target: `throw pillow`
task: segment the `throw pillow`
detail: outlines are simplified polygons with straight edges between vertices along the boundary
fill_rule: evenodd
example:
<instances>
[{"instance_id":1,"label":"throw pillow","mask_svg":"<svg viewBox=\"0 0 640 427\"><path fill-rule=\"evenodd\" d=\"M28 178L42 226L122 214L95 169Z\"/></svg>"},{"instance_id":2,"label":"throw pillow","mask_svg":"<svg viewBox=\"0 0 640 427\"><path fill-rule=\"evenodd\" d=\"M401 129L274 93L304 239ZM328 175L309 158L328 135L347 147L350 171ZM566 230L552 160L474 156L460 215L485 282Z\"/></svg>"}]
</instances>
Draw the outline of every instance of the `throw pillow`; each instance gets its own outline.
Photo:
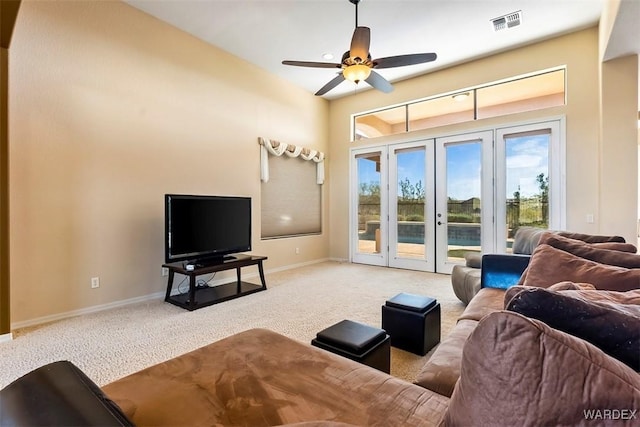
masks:
<instances>
[{"instance_id":1,"label":"throw pillow","mask_svg":"<svg viewBox=\"0 0 640 427\"><path fill-rule=\"evenodd\" d=\"M624 243L626 242L624 238L620 236L593 235L587 234L570 232L562 231L557 233L558 235L569 238L586 242L587 243L596 243L613 242Z\"/></svg>"},{"instance_id":2,"label":"throw pillow","mask_svg":"<svg viewBox=\"0 0 640 427\"><path fill-rule=\"evenodd\" d=\"M551 285L547 289L555 291L578 290L595 290L594 286L588 283L576 283L568 281L564 281ZM538 289L538 288L523 286L520 285L509 288L505 291L504 300L504 306L505 310L510 301L521 292L528 289Z\"/></svg>"},{"instance_id":3,"label":"throw pillow","mask_svg":"<svg viewBox=\"0 0 640 427\"><path fill-rule=\"evenodd\" d=\"M460 377L453 392L445 418L445 425L529 425L533 426L552 425L582 425L589 422L586 417L593 416L591 411L604 409L635 410L640 407L640 376L630 368L587 342L552 328L537 320L527 318L517 313L501 311L490 314L481 320L466 342L463 350Z\"/></svg>"},{"instance_id":4,"label":"throw pillow","mask_svg":"<svg viewBox=\"0 0 640 427\"><path fill-rule=\"evenodd\" d=\"M624 252L636 254L637 252L637 247L634 245L629 243L607 242L601 243L591 243L591 246L598 248L605 249L609 249Z\"/></svg>"},{"instance_id":5,"label":"throw pillow","mask_svg":"<svg viewBox=\"0 0 640 427\"><path fill-rule=\"evenodd\" d=\"M509 301L506 310L513 311L528 317L537 319L554 328L590 342L611 356L623 362L635 370L640 372L640 306L631 307L624 309L621 305L604 302L589 301L573 296L566 292L557 292L539 288L523 290Z\"/></svg>"},{"instance_id":6,"label":"throw pillow","mask_svg":"<svg viewBox=\"0 0 640 427\"><path fill-rule=\"evenodd\" d=\"M546 244L586 259L600 263L605 264L628 268L640 268L640 255L617 250L599 247L598 244L591 244L549 233L545 233L540 239L540 244ZM629 245L625 243L607 243L607 245Z\"/></svg>"},{"instance_id":7,"label":"throw pillow","mask_svg":"<svg viewBox=\"0 0 640 427\"><path fill-rule=\"evenodd\" d=\"M520 279L519 285L542 287L546 288L556 283L564 281L580 282L593 284L596 289L624 291L640 288L640 269L630 269L598 263L574 255L546 244L540 244L533 253L527 269Z\"/></svg>"}]
</instances>

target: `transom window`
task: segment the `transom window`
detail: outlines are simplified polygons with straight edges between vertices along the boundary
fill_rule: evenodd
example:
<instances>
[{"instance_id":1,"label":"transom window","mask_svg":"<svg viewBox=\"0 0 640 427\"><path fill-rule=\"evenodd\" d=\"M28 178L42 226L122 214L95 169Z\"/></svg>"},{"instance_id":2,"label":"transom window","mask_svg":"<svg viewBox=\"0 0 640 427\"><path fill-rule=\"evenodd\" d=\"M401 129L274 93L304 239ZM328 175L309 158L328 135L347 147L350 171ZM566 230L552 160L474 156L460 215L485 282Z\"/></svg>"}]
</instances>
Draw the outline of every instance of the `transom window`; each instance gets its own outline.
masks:
<instances>
[{"instance_id":1,"label":"transom window","mask_svg":"<svg viewBox=\"0 0 640 427\"><path fill-rule=\"evenodd\" d=\"M464 122L564 105L566 104L565 87L565 68L539 72L531 75L512 78L506 81L496 82L410 102L397 106L380 108L376 111L353 115L353 130L352 141L390 135Z\"/></svg>"}]
</instances>

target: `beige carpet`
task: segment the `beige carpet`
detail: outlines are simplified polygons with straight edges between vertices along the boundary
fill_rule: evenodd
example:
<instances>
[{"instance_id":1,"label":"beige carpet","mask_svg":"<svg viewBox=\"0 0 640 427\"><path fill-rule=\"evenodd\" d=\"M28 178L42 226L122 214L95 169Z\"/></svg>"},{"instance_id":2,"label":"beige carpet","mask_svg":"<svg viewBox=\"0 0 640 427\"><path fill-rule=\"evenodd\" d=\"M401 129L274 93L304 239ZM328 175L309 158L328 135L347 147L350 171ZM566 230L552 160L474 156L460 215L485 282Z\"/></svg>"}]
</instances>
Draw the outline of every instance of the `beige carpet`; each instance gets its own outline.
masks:
<instances>
[{"instance_id":1,"label":"beige carpet","mask_svg":"<svg viewBox=\"0 0 640 427\"><path fill-rule=\"evenodd\" d=\"M442 309L442 337L447 335L464 308L451 289L450 276L346 263L325 262L265 275L269 290L190 312L159 300L109 310L15 331L14 340L0 344L0 388L29 371L49 362L66 359L72 361L100 386L146 367L166 360L240 331L257 327L270 329L307 344L319 330L346 318L381 327L381 307L387 299L399 292L407 292L437 297ZM411 381L431 354L422 357L393 348L392 353L392 375Z\"/></svg>"}]
</instances>

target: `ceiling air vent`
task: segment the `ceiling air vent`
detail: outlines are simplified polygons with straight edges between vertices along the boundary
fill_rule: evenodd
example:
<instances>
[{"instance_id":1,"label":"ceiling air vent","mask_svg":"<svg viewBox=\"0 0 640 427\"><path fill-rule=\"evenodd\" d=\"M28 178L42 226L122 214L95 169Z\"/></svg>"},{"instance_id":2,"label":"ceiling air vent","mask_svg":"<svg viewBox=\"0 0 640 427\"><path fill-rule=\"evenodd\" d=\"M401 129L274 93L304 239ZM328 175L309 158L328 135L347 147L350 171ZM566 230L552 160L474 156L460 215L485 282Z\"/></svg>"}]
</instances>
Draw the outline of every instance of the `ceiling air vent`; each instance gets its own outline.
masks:
<instances>
[{"instance_id":1,"label":"ceiling air vent","mask_svg":"<svg viewBox=\"0 0 640 427\"><path fill-rule=\"evenodd\" d=\"M522 21L522 11L517 11L491 20L495 31L501 30L514 27L520 25Z\"/></svg>"}]
</instances>

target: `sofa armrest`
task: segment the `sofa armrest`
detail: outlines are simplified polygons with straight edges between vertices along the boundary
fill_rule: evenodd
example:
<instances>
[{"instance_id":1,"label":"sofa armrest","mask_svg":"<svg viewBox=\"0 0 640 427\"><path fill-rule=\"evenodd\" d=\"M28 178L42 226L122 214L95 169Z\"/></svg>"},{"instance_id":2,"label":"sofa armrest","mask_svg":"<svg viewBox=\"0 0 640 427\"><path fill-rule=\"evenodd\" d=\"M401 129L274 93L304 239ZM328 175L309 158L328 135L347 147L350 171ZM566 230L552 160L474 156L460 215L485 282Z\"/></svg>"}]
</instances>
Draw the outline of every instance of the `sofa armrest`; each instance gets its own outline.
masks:
<instances>
[{"instance_id":1,"label":"sofa armrest","mask_svg":"<svg viewBox=\"0 0 640 427\"><path fill-rule=\"evenodd\" d=\"M487 254L482 256L481 283L481 288L492 288L507 289L517 284L522 274L529 264L530 255L511 254Z\"/></svg>"},{"instance_id":2,"label":"sofa armrest","mask_svg":"<svg viewBox=\"0 0 640 427\"><path fill-rule=\"evenodd\" d=\"M131 426L135 425L122 413L119 407L104 394L99 387L78 368L69 361L59 361L48 364L28 373L10 384L0 391L0 425L23 426Z\"/></svg>"}]
</instances>

